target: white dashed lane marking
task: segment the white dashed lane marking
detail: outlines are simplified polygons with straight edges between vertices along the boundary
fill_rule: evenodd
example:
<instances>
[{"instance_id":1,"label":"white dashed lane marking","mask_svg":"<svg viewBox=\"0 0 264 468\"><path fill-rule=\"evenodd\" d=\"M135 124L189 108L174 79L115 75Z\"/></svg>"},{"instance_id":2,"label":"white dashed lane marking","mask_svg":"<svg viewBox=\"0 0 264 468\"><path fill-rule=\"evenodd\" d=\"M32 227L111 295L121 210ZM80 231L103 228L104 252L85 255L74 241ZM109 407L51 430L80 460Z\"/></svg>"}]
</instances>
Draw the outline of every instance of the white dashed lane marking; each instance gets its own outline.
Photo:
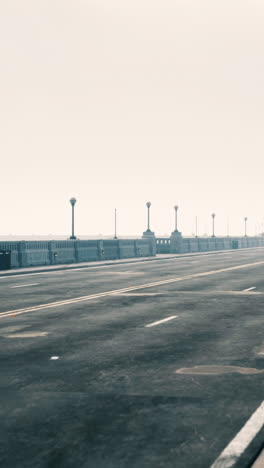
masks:
<instances>
[{"instance_id":1,"label":"white dashed lane marking","mask_svg":"<svg viewBox=\"0 0 264 468\"><path fill-rule=\"evenodd\" d=\"M162 323L167 322L174 319L178 317L179 316L172 316L168 317L159 321L157 321L147 325L144 326L146 327L152 327L158 325Z\"/></svg>"},{"instance_id":2,"label":"white dashed lane marking","mask_svg":"<svg viewBox=\"0 0 264 468\"><path fill-rule=\"evenodd\" d=\"M242 290L245 292L250 291L256 289L255 285L254 287L252 287Z\"/></svg>"},{"instance_id":3,"label":"white dashed lane marking","mask_svg":"<svg viewBox=\"0 0 264 468\"><path fill-rule=\"evenodd\" d=\"M31 284L26 284L20 285L10 286L10 288L20 288L34 286L39 285L39 283L33 283Z\"/></svg>"}]
</instances>

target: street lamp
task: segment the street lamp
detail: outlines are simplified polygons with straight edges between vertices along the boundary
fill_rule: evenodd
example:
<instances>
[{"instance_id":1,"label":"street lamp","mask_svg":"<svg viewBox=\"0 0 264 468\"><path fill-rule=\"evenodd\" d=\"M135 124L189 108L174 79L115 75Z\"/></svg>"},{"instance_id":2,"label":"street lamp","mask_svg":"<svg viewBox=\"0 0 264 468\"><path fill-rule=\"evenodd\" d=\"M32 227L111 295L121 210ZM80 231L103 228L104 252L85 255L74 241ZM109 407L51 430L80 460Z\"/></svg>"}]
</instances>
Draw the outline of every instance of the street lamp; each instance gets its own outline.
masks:
<instances>
[{"instance_id":1,"label":"street lamp","mask_svg":"<svg viewBox=\"0 0 264 468\"><path fill-rule=\"evenodd\" d=\"M76 203L76 198L71 198L70 201L72 208L72 236L71 234L70 239L76 239L76 236L74 234L74 207Z\"/></svg>"},{"instance_id":2,"label":"street lamp","mask_svg":"<svg viewBox=\"0 0 264 468\"><path fill-rule=\"evenodd\" d=\"M150 232L150 210L151 202L147 202L146 205L148 210L148 214L147 221L148 219L147 224L147 232Z\"/></svg>"},{"instance_id":3,"label":"street lamp","mask_svg":"<svg viewBox=\"0 0 264 468\"><path fill-rule=\"evenodd\" d=\"M115 230L114 239L117 239L117 210L115 207L115 214L114 218L115 222L114 221L115 226Z\"/></svg>"},{"instance_id":4,"label":"street lamp","mask_svg":"<svg viewBox=\"0 0 264 468\"><path fill-rule=\"evenodd\" d=\"M177 214L179 206L177 205L174 206L175 212L175 231L173 232L178 232L177 225L179 224L177 223L178 219Z\"/></svg>"},{"instance_id":5,"label":"street lamp","mask_svg":"<svg viewBox=\"0 0 264 468\"><path fill-rule=\"evenodd\" d=\"M246 217L244 218L245 226L245 237L247 237L247 222L248 218Z\"/></svg>"},{"instance_id":6,"label":"street lamp","mask_svg":"<svg viewBox=\"0 0 264 468\"><path fill-rule=\"evenodd\" d=\"M215 214L214 212L211 216L212 216L212 237L215 237L214 230L214 220L216 215Z\"/></svg>"}]
</instances>

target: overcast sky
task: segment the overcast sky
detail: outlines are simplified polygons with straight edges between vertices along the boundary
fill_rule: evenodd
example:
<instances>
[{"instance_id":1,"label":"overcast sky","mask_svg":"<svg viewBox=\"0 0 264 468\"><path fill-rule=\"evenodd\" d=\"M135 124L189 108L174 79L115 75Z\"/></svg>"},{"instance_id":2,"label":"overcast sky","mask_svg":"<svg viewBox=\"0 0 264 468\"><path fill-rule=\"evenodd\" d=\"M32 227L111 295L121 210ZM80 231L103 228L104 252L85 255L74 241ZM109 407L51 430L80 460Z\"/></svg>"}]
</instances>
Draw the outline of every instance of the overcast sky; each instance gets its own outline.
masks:
<instances>
[{"instance_id":1,"label":"overcast sky","mask_svg":"<svg viewBox=\"0 0 264 468\"><path fill-rule=\"evenodd\" d=\"M146 202L151 200L151 227L157 234L170 233L174 228L174 205L179 204L179 229L190 235L194 230L194 221L197 214L199 233L211 232L211 213L216 212L216 234L226 234L228 216L231 234L244 234L244 217L248 216L248 230L251 235L263 224L264 122L264 4L261 0L9 0L0 2L0 108L1 234L70 234L71 220L69 197L76 196L76 234L85 235L101 233L108 235L114 231L114 208L118 209L118 231L119 235L140 234L146 227Z\"/></svg>"}]
</instances>

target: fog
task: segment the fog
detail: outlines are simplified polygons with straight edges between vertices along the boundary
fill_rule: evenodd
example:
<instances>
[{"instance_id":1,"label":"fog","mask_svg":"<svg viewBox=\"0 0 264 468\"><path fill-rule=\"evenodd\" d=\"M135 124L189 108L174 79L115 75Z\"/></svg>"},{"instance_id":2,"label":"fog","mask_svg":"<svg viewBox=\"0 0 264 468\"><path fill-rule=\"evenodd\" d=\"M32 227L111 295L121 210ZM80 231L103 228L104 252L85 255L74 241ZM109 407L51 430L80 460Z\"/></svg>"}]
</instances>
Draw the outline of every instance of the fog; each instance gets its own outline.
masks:
<instances>
[{"instance_id":1,"label":"fog","mask_svg":"<svg viewBox=\"0 0 264 468\"><path fill-rule=\"evenodd\" d=\"M174 228L174 204L179 205L179 228L185 235L195 233L195 215L198 219L198 234L211 233L211 213L216 212L215 234L226 235L229 219L229 234L244 234L244 217L248 216L248 235L263 231L263 181L264 53L264 2L253 0L200 0L47 0L40 2L33 0L11 0L0 5L0 88L1 228L0 235L57 235L70 233L71 219L70 197L76 197L75 218L77 235L111 235L114 231L114 209L117 208L117 226L119 235L140 235L146 227L146 202L151 201L151 228L158 234L169 234Z\"/></svg>"}]
</instances>

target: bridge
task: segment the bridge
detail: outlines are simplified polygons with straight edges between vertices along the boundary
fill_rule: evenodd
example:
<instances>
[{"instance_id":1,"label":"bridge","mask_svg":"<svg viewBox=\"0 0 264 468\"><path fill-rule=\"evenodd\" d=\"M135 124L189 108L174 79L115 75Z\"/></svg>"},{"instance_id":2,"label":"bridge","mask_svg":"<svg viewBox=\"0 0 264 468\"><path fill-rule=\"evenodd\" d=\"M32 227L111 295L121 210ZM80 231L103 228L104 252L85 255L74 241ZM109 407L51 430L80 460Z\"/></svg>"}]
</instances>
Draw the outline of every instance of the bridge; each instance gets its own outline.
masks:
<instances>
[{"instance_id":1,"label":"bridge","mask_svg":"<svg viewBox=\"0 0 264 468\"><path fill-rule=\"evenodd\" d=\"M202 252L166 253L142 257L101 260L77 263L13 268L0 272L0 321L1 359L1 462L6 468L35 467L160 467L176 468L257 467L262 459L256 460L262 448L264 415L263 401L264 355L263 314L264 282L263 278L264 246Z\"/></svg>"}]
</instances>

